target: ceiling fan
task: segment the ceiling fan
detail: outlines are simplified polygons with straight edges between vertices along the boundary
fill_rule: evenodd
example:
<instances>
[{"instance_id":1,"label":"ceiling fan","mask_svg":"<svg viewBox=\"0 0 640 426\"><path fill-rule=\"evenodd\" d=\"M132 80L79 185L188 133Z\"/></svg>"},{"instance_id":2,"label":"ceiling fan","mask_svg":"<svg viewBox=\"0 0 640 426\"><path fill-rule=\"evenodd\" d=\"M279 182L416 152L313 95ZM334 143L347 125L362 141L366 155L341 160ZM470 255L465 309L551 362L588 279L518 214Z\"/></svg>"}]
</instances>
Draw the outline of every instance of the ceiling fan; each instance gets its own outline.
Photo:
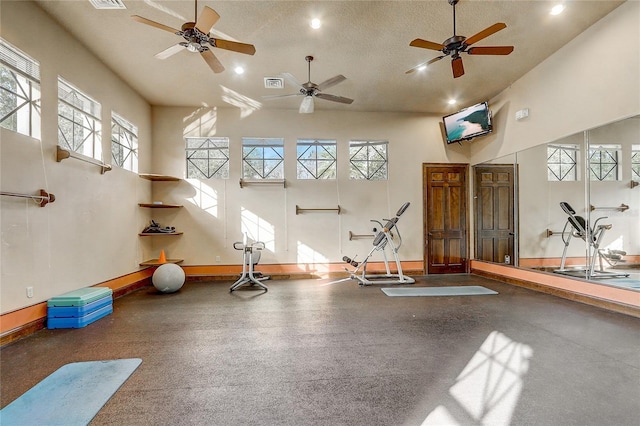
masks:
<instances>
[{"instance_id":1,"label":"ceiling fan","mask_svg":"<svg viewBox=\"0 0 640 426\"><path fill-rule=\"evenodd\" d=\"M306 56L305 59L308 64L308 81L303 84L299 83L291 73L283 73L282 76L295 86L300 88L299 93L284 95L280 95L262 96L266 99L299 96L303 95L304 97L299 109L299 113L314 113L314 97L330 101L347 104L351 104L354 100L349 98L323 93L321 91L339 83L347 79L342 75L337 75L319 84L311 83L310 76L310 63L314 60L313 56Z\"/></svg>"},{"instance_id":2,"label":"ceiling fan","mask_svg":"<svg viewBox=\"0 0 640 426\"><path fill-rule=\"evenodd\" d=\"M514 46L498 46L476 47L469 47L473 44L507 27L505 23L497 23L468 38L456 34L456 22L455 7L459 0L447 0L453 7L453 31L454 35L442 43L436 43L417 38L410 43L410 46L423 48L433 50L440 51L444 54L406 71L407 75L419 69L421 69L448 56L452 57L452 68L454 79L464 75L464 68L460 54L464 52L471 55L508 55L513 52Z\"/></svg>"},{"instance_id":3,"label":"ceiling fan","mask_svg":"<svg viewBox=\"0 0 640 426\"><path fill-rule=\"evenodd\" d=\"M195 22L187 22L182 25L181 30L176 29L168 26L137 15L132 15L132 18L138 22L152 26L175 34L181 36L185 40L155 55L159 59L165 59L185 49L190 52L194 53L198 52L213 71L217 73L224 71L224 67L213 53L210 47L214 47L250 55L255 54L255 47L249 44L232 41L210 37L209 33L214 24L221 18L213 9L205 6L198 19L197 10L198 12L197 0L195 0Z\"/></svg>"}]
</instances>

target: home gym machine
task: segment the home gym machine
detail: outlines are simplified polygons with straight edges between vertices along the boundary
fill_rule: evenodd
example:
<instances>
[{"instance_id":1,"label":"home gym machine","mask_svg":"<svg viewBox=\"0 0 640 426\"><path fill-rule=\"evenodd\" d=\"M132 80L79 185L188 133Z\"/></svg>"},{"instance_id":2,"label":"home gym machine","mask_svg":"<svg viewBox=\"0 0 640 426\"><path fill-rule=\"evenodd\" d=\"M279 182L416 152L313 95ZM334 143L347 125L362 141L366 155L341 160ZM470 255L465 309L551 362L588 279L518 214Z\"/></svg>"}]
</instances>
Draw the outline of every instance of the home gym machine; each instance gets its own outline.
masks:
<instances>
[{"instance_id":1,"label":"home gym machine","mask_svg":"<svg viewBox=\"0 0 640 426\"><path fill-rule=\"evenodd\" d=\"M265 249L265 244L262 242L258 242L248 243L245 235L245 242L235 242L233 245L234 249L243 251L243 269L240 278L230 287L229 291L231 292L248 283L252 288L255 284L266 291L269 288L261 282L269 279L270 277L264 276L253 268L257 265L261 256L261 250Z\"/></svg>"},{"instance_id":2,"label":"home gym machine","mask_svg":"<svg viewBox=\"0 0 640 426\"><path fill-rule=\"evenodd\" d=\"M606 231L612 228L612 224L598 224L599 221L608 217L600 217L594 222L593 227L589 227L588 222L581 216L576 215L576 211L566 202L560 202L561 209L568 215L568 217L562 232L562 238L564 245L560 268L553 271L556 273L591 279L602 278L619 278L628 277L629 273L620 273L604 271L603 259L612 266L621 261L626 252L619 250L606 250L599 248ZM588 264L585 269L567 269L565 266L568 248L572 237L577 237L588 243L590 253L587 260ZM596 258L599 258L599 269L595 269Z\"/></svg>"},{"instance_id":3,"label":"home gym machine","mask_svg":"<svg viewBox=\"0 0 640 426\"><path fill-rule=\"evenodd\" d=\"M402 244L402 239L397 225L399 218L406 210L411 203L407 202L400 207L393 219L382 219L387 221L383 226L381 221L375 220L371 220L379 225L381 229L374 238L373 247L363 262L358 262L345 256L343 260L356 268L352 272L345 268L350 274L350 278L358 280L360 285L385 284L411 284L416 283L414 279L403 274L401 263L398 256L398 251ZM382 251L386 274L367 274L366 270L368 262L375 251ZM395 261L397 271L396 275L391 273L386 251L387 247ZM397 244L393 239L397 236Z\"/></svg>"}]
</instances>

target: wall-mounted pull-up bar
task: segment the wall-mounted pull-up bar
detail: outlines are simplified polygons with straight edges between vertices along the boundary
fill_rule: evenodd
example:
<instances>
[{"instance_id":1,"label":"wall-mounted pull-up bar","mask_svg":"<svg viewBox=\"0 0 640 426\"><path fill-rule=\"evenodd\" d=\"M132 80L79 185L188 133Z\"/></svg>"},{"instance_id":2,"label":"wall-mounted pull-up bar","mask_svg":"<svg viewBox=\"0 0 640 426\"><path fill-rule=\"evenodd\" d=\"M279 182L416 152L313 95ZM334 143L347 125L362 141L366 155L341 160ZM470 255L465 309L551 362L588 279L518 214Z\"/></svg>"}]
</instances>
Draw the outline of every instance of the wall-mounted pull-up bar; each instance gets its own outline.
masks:
<instances>
[{"instance_id":1,"label":"wall-mounted pull-up bar","mask_svg":"<svg viewBox=\"0 0 640 426\"><path fill-rule=\"evenodd\" d=\"M353 231L349 231L349 240L365 238L373 238L376 236L373 234L355 234L351 232Z\"/></svg>"},{"instance_id":2,"label":"wall-mounted pull-up bar","mask_svg":"<svg viewBox=\"0 0 640 426\"><path fill-rule=\"evenodd\" d=\"M596 207L592 205L590 205L590 209L591 211L598 210L617 210L623 212L629 209L629 206L624 204L621 204L621 206L615 207Z\"/></svg>"},{"instance_id":3,"label":"wall-mounted pull-up bar","mask_svg":"<svg viewBox=\"0 0 640 426\"><path fill-rule=\"evenodd\" d=\"M74 151L64 149L58 145L56 153L56 161L60 162L65 159L69 158L73 158L92 164L97 165L101 167L101 175L108 171L112 170L112 166L101 161L78 153Z\"/></svg>"},{"instance_id":4,"label":"wall-mounted pull-up bar","mask_svg":"<svg viewBox=\"0 0 640 426\"><path fill-rule=\"evenodd\" d=\"M296 215L297 215L304 212L313 211L334 211L338 213L336 214L341 214L341 206L340 208L339 204L337 208L300 208L297 204L296 207Z\"/></svg>"},{"instance_id":5,"label":"wall-mounted pull-up bar","mask_svg":"<svg viewBox=\"0 0 640 426\"><path fill-rule=\"evenodd\" d=\"M284 179L275 179L253 180L246 180L241 178L239 182L240 184L240 188L242 188L249 185L282 185L284 189L286 186L286 180Z\"/></svg>"},{"instance_id":6,"label":"wall-mounted pull-up bar","mask_svg":"<svg viewBox=\"0 0 640 426\"><path fill-rule=\"evenodd\" d=\"M52 194L46 192L44 189L39 190L39 195L23 194L19 193L5 192L0 192L0 195L5 196L9 196L23 198L28 198L38 202L40 207L44 207L46 204L51 203L55 201L55 196Z\"/></svg>"}]
</instances>

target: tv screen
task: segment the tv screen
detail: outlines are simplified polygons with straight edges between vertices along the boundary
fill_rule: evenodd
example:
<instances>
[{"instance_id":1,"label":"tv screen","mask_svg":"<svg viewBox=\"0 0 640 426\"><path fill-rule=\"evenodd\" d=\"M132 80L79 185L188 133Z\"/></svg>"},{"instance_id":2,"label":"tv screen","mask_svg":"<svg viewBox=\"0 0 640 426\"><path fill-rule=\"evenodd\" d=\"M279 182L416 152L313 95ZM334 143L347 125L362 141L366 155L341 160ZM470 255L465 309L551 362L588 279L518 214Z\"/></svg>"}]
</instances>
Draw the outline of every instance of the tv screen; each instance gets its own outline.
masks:
<instances>
[{"instance_id":1,"label":"tv screen","mask_svg":"<svg viewBox=\"0 0 640 426\"><path fill-rule=\"evenodd\" d=\"M446 140L447 144L455 143L485 135L492 132L491 114L487 102L483 102L464 109L455 113L443 117Z\"/></svg>"}]
</instances>

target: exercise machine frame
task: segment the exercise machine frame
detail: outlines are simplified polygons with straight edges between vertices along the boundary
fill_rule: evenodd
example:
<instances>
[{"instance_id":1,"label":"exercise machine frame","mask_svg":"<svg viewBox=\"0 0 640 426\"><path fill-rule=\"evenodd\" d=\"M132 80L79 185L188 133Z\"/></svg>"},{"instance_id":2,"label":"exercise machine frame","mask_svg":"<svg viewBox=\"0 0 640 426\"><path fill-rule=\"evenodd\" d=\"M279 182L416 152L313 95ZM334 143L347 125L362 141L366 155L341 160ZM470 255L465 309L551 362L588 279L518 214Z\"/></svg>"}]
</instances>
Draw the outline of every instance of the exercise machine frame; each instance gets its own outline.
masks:
<instances>
[{"instance_id":1,"label":"exercise machine frame","mask_svg":"<svg viewBox=\"0 0 640 426\"><path fill-rule=\"evenodd\" d=\"M262 281L268 280L270 276L264 276L259 272L254 270L254 266L258 263L261 256L261 250L265 249L265 244L262 242L255 242L248 244L245 242L235 242L233 245L234 249L243 251L243 269L240 278L230 287L229 291L231 292L248 283L251 286L258 286L268 292L268 287L263 284ZM256 277L256 272L259 276Z\"/></svg>"}]
</instances>

